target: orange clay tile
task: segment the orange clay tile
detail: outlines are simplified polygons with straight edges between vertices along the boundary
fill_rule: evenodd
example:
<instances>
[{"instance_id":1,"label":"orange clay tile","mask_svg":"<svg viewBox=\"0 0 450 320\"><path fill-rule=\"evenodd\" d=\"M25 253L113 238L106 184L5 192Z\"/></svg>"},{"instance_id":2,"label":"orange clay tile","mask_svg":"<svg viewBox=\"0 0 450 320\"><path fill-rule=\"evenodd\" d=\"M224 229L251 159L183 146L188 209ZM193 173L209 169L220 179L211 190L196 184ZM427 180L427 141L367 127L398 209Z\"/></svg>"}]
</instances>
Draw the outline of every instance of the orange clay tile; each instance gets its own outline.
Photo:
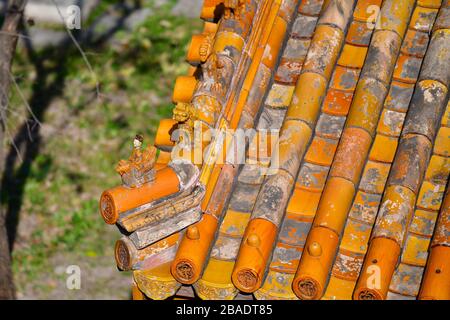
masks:
<instances>
[{"instance_id":1,"label":"orange clay tile","mask_svg":"<svg viewBox=\"0 0 450 320\"><path fill-rule=\"evenodd\" d=\"M296 19L292 27L291 32L291 37L297 39L299 39L312 38L317 22L318 18L313 16L310 16L299 14Z\"/></svg>"},{"instance_id":2,"label":"orange clay tile","mask_svg":"<svg viewBox=\"0 0 450 320\"><path fill-rule=\"evenodd\" d=\"M141 291L149 298L155 300L163 300L169 297L174 295L180 287L180 284L171 276L170 271L170 263L164 263L159 266L151 269L143 270L137 270L133 271L133 277L140 291Z\"/></svg>"},{"instance_id":3,"label":"orange clay tile","mask_svg":"<svg viewBox=\"0 0 450 320\"><path fill-rule=\"evenodd\" d=\"M332 27L328 25L318 25L316 28L303 68L303 72L313 72L324 76L327 80L330 79L335 63L337 59L342 41L343 35L341 30ZM328 50L322 50L325 46Z\"/></svg>"},{"instance_id":4,"label":"orange clay tile","mask_svg":"<svg viewBox=\"0 0 450 320\"><path fill-rule=\"evenodd\" d=\"M275 82L281 84L291 85L295 85L300 74L304 59L305 58L293 60L294 59L288 59L283 57L280 62L274 77Z\"/></svg>"},{"instance_id":5,"label":"orange clay tile","mask_svg":"<svg viewBox=\"0 0 450 320\"><path fill-rule=\"evenodd\" d=\"M244 0L245 10L223 8L241 1L205 0L202 16L206 19L203 34L194 36L186 57L191 64L187 78L178 80L173 98L193 105L195 114L205 128L252 128L279 129L282 125L279 170L265 177L263 167L269 165L271 149L263 147L262 152L252 154L253 149L262 145L256 138L247 149L249 162L241 167L230 164L200 164L202 188L206 188L201 208L204 213L202 220L183 230L184 238L175 259L175 245L163 262L152 260L154 248L144 248L132 256L160 265L152 270L134 270L134 295L139 299L163 299L176 294L182 283L192 285L198 297L205 299L235 299L239 291L252 292L255 299L415 299L450 299L449 196L443 200L450 170L449 105L446 101L449 81L446 47L449 33L449 1L429 0L356 0ZM154 168L159 171L171 170L178 145L170 140L171 126L176 128L176 121L163 120L154 139L160 154ZM160 198L165 206L171 198L161 193L173 188L171 196L181 188L174 172L172 177L157 183L154 191L139 192L141 197L129 208ZM224 68L209 70L203 59L212 53L223 62ZM373 24L378 5L382 5L381 23ZM126 204L135 197L127 198L128 189L118 193ZM210 85L213 81L220 82L223 92ZM191 160L193 155L184 152L181 157ZM117 210L111 205L104 205L110 211Z\"/></svg>"},{"instance_id":6,"label":"orange clay tile","mask_svg":"<svg viewBox=\"0 0 450 320\"><path fill-rule=\"evenodd\" d=\"M420 189L416 205L418 208L438 211L441 205L442 200L444 195L445 188L445 184L433 183L428 181L424 181Z\"/></svg>"},{"instance_id":7,"label":"orange clay tile","mask_svg":"<svg viewBox=\"0 0 450 320\"><path fill-rule=\"evenodd\" d=\"M307 53L311 43L311 39L307 38L308 39L298 39L290 38L287 43L286 46L285 50L283 54L283 58L289 61L304 62Z\"/></svg>"},{"instance_id":8,"label":"orange clay tile","mask_svg":"<svg viewBox=\"0 0 450 320\"><path fill-rule=\"evenodd\" d=\"M384 136L386 135L377 134L374 141L369 154L369 159L382 162L389 163L393 161L397 148L398 142L398 138L394 137Z\"/></svg>"},{"instance_id":9,"label":"orange clay tile","mask_svg":"<svg viewBox=\"0 0 450 320\"><path fill-rule=\"evenodd\" d=\"M175 143L175 142L171 140L171 135L172 131L176 129L177 122L175 120L171 119L161 119L159 125L156 135L154 143L156 147L163 149L168 147L172 147Z\"/></svg>"},{"instance_id":10,"label":"orange clay tile","mask_svg":"<svg viewBox=\"0 0 450 320\"><path fill-rule=\"evenodd\" d=\"M446 109L443 116L442 117L441 125L443 126L450 127L450 100L447 105Z\"/></svg>"},{"instance_id":11,"label":"orange clay tile","mask_svg":"<svg viewBox=\"0 0 450 320\"><path fill-rule=\"evenodd\" d=\"M350 280L356 282L358 275L363 263L364 255L359 253L350 251L343 248L340 248L337 254L331 273L334 276L341 279Z\"/></svg>"},{"instance_id":12,"label":"orange clay tile","mask_svg":"<svg viewBox=\"0 0 450 320\"><path fill-rule=\"evenodd\" d=\"M310 230L313 219L313 216L305 216L298 214L287 212L286 216L280 231L277 246L282 243L287 244L301 248L303 248Z\"/></svg>"},{"instance_id":13,"label":"orange clay tile","mask_svg":"<svg viewBox=\"0 0 450 320\"><path fill-rule=\"evenodd\" d=\"M132 300L147 300L147 299L143 293L139 289L136 283L133 280L132 287Z\"/></svg>"},{"instance_id":14,"label":"orange clay tile","mask_svg":"<svg viewBox=\"0 0 450 320\"><path fill-rule=\"evenodd\" d=\"M343 32L346 31L347 25L351 21L352 17L353 8L357 1L347 0L336 0L332 1L324 1L322 11L319 20L318 25L332 25L334 26Z\"/></svg>"},{"instance_id":15,"label":"orange clay tile","mask_svg":"<svg viewBox=\"0 0 450 320\"><path fill-rule=\"evenodd\" d=\"M328 228L319 227L317 228L312 228L309 234L300 262L299 267L292 283L293 290L299 298L308 300L315 299L319 299L322 295L325 288L324 285L328 276L328 270L327 266L332 264L335 255L330 255L331 249L338 245L338 238L336 234ZM304 259L305 256L310 259Z\"/></svg>"},{"instance_id":16,"label":"orange clay tile","mask_svg":"<svg viewBox=\"0 0 450 320\"><path fill-rule=\"evenodd\" d=\"M265 102L268 106L276 108L284 107L288 107L290 103L295 87L294 86L290 86L277 84L275 82L269 92Z\"/></svg>"},{"instance_id":17,"label":"orange clay tile","mask_svg":"<svg viewBox=\"0 0 450 320\"><path fill-rule=\"evenodd\" d=\"M363 172L359 187L362 190L369 193L373 193L382 194L389 172L391 166L389 164L381 162L376 162L369 160L366 164Z\"/></svg>"},{"instance_id":18,"label":"orange clay tile","mask_svg":"<svg viewBox=\"0 0 450 320\"><path fill-rule=\"evenodd\" d=\"M413 219L409 228L409 232L415 234L420 235L426 237L431 237L433 234L436 218L437 220L438 213L435 211L424 210L416 209L414 215Z\"/></svg>"},{"instance_id":19,"label":"orange clay tile","mask_svg":"<svg viewBox=\"0 0 450 320\"><path fill-rule=\"evenodd\" d=\"M160 150L157 160L156 159L155 169L158 170L166 166L170 162L171 158L171 153L169 152L162 151Z\"/></svg>"},{"instance_id":20,"label":"orange clay tile","mask_svg":"<svg viewBox=\"0 0 450 320\"><path fill-rule=\"evenodd\" d=\"M221 233L226 234L230 236L242 236L248 223L250 219L250 213L239 212L228 209L225 215L223 222L221 223L220 230Z\"/></svg>"},{"instance_id":21,"label":"orange clay tile","mask_svg":"<svg viewBox=\"0 0 450 320\"><path fill-rule=\"evenodd\" d=\"M347 222L342 238L340 245L340 250L347 250L351 252L356 253L365 254L367 250L367 247L372 229L370 225L350 219Z\"/></svg>"},{"instance_id":22,"label":"orange clay tile","mask_svg":"<svg viewBox=\"0 0 450 320\"><path fill-rule=\"evenodd\" d=\"M348 127L357 127L365 130L372 136L374 136L375 131L378 121L378 116L382 107L384 99L387 92L385 87L378 81L371 79L360 79L357 86L349 113L346 125Z\"/></svg>"},{"instance_id":23,"label":"orange clay tile","mask_svg":"<svg viewBox=\"0 0 450 320\"><path fill-rule=\"evenodd\" d=\"M179 191L179 179L171 167L166 167L156 171L154 182L147 183L138 188L129 188L122 186L118 186L114 188L104 191L101 196L100 205L100 212L106 223L113 224L117 221L119 214L150 202L159 198L173 194Z\"/></svg>"},{"instance_id":24,"label":"orange clay tile","mask_svg":"<svg viewBox=\"0 0 450 320\"><path fill-rule=\"evenodd\" d=\"M331 139L324 138L315 136L305 156L305 160L312 163L320 165L331 165L337 147L338 141Z\"/></svg>"},{"instance_id":25,"label":"orange clay tile","mask_svg":"<svg viewBox=\"0 0 450 320\"><path fill-rule=\"evenodd\" d=\"M450 260L450 247L438 246L431 249L427 264L427 267L423 277L423 280L419 294L417 299L424 300L450 300L450 264L448 263Z\"/></svg>"},{"instance_id":26,"label":"orange clay tile","mask_svg":"<svg viewBox=\"0 0 450 320\"><path fill-rule=\"evenodd\" d=\"M417 57L423 58L426 52L428 44L429 39L429 35L423 32L412 30L408 30L405 36L405 38L402 44L401 51L404 54Z\"/></svg>"},{"instance_id":27,"label":"orange clay tile","mask_svg":"<svg viewBox=\"0 0 450 320\"><path fill-rule=\"evenodd\" d=\"M434 152L439 155L443 156L448 157L450 156L450 127L441 127L438 132L436 138L434 148Z\"/></svg>"},{"instance_id":28,"label":"orange clay tile","mask_svg":"<svg viewBox=\"0 0 450 320\"><path fill-rule=\"evenodd\" d=\"M333 230L336 234L340 234L345 222L345 218L346 218L351 206L355 191L354 185L348 180L338 177L330 177L328 180L321 198L314 222L313 227L321 226Z\"/></svg>"},{"instance_id":29,"label":"orange clay tile","mask_svg":"<svg viewBox=\"0 0 450 320\"><path fill-rule=\"evenodd\" d=\"M301 2L299 6L298 11L303 14L313 16L318 16L321 11L322 7L322 5L324 1L316 0L305 0Z\"/></svg>"},{"instance_id":30,"label":"orange clay tile","mask_svg":"<svg viewBox=\"0 0 450 320\"><path fill-rule=\"evenodd\" d=\"M330 173L330 176L342 177L351 181L356 185L358 183L371 143L371 139L369 135L365 130L358 128L345 128L340 141Z\"/></svg>"},{"instance_id":31,"label":"orange clay tile","mask_svg":"<svg viewBox=\"0 0 450 320\"><path fill-rule=\"evenodd\" d=\"M287 28L287 22L280 17L276 17L274 24L267 43L265 49L261 62L269 68L273 69L278 60L278 57L282 46L282 42L278 39L284 38Z\"/></svg>"},{"instance_id":32,"label":"orange clay tile","mask_svg":"<svg viewBox=\"0 0 450 320\"><path fill-rule=\"evenodd\" d=\"M414 0L406 0L404 1L385 1L382 7L382 10L380 14L380 28L384 30L390 30L395 32L402 37L405 33L407 26L407 22L409 19L414 6L415 2Z\"/></svg>"},{"instance_id":33,"label":"orange clay tile","mask_svg":"<svg viewBox=\"0 0 450 320\"><path fill-rule=\"evenodd\" d=\"M216 12L219 5L225 1L223 0L205 0L203 4L201 12L200 17L205 20L210 21L214 20L216 17Z\"/></svg>"},{"instance_id":34,"label":"orange clay tile","mask_svg":"<svg viewBox=\"0 0 450 320\"><path fill-rule=\"evenodd\" d=\"M345 117L327 114L328 113L323 112L319 117L316 127L316 135L328 138L339 139L341 135L345 122Z\"/></svg>"},{"instance_id":35,"label":"orange clay tile","mask_svg":"<svg viewBox=\"0 0 450 320\"><path fill-rule=\"evenodd\" d=\"M332 275L330 278L326 291L323 298L325 300L351 300L353 291L356 283L356 281L351 281L338 278Z\"/></svg>"},{"instance_id":36,"label":"orange clay tile","mask_svg":"<svg viewBox=\"0 0 450 320\"><path fill-rule=\"evenodd\" d=\"M205 211L211 198L213 192L223 166L217 165L213 168L211 176L206 186L206 189L204 197L202 201L201 207L203 212Z\"/></svg>"},{"instance_id":37,"label":"orange clay tile","mask_svg":"<svg viewBox=\"0 0 450 320\"><path fill-rule=\"evenodd\" d=\"M417 235L413 234L409 234L406 239L402 254L402 262L409 265L420 266L425 266L427 258L427 252L430 242L430 238Z\"/></svg>"},{"instance_id":38,"label":"orange clay tile","mask_svg":"<svg viewBox=\"0 0 450 320\"><path fill-rule=\"evenodd\" d=\"M215 97L203 95L194 97L196 104L197 115L198 119L209 125L214 125L218 117L218 113L221 109L221 105L219 101Z\"/></svg>"},{"instance_id":39,"label":"orange clay tile","mask_svg":"<svg viewBox=\"0 0 450 320\"><path fill-rule=\"evenodd\" d=\"M321 193L319 192L308 191L308 190L296 188L294 190L286 210L288 213L301 215L304 216L313 216L316 212L318 204L320 199Z\"/></svg>"},{"instance_id":40,"label":"orange clay tile","mask_svg":"<svg viewBox=\"0 0 450 320\"><path fill-rule=\"evenodd\" d=\"M217 227L217 219L211 215L205 213L201 221L187 228L185 237L183 237L176 255L171 265L171 272L174 278L178 281L185 284L191 284L197 281L201 275L204 261L207 250L202 250L204 246L209 246L210 241L214 236L214 231ZM198 252L194 252L195 249Z\"/></svg>"},{"instance_id":41,"label":"orange clay tile","mask_svg":"<svg viewBox=\"0 0 450 320\"><path fill-rule=\"evenodd\" d=\"M278 243L276 247L273 251L272 262L270 265L270 269L275 271L287 273L294 273L297 269L300 257L302 253L302 248L297 246L292 245L283 243Z\"/></svg>"},{"instance_id":42,"label":"orange clay tile","mask_svg":"<svg viewBox=\"0 0 450 320\"><path fill-rule=\"evenodd\" d=\"M339 59L337 63L342 66L353 68L363 68L364 62L368 49L367 47L357 46L349 44L345 44L342 51Z\"/></svg>"},{"instance_id":43,"label":"orange clay tile","mask_svg":"<svg viewBox=\"0 0 450 320\"><path fill-rule=\"evenodd\" d=\"M401 131L405 117L405 114L387 109L383 109L377 128L377 132L387 136L398 137L400 136Z\"/></svg>"},{"instance_id":44,"label":"orange clay tile","mask_svg":"<svg viewBox=\"0 0 450 320\"><path fill-rule=\"evenodd\" d=\"M401 139L392 167L388 183L394 185L404 186L417 193L421 183L431 151L430 141L422 135L407 135Z\"/></svg>"},{"instance_id":45,"label":"orange clay tile","mask_svg":"<svg viewBox=\"0 0 450 320\"><path fill-rule=\"evenodd\" d=\"M404 82L409 83L415 83L418 77L422 61L422 59L413 56L409 56L404 54L400 54L397 61L394 71L393 75L393 79Z\"/></svg>"},{"instance_id":46,"label":"orange clay tile","mask_svg":"<svg viewBox=\"0 0 450 320\"><path fill-rule=\"evenodd\" d=\"M429 8L439 9L442 3L442 0L418 0L417 3L417 5L422 7Z\"/></svg>"},{"instance_id":47,"label":"orange clay tile","mask_svg":"<svg viewBox=\"0 0 450 320\"><path fill-rule=\"evenodd\" d=\"M140 250L138 250L134 244L126 236L116 241L115 248L115 259L119 269L127 271L132 269L139 270L151 268L151 266L158 262L158 254L169 249L170 247L174 247L178 242L180 237L179 233L175 233L167 237Z\"/></svg>"},{"instance_id":48,"label":"orange clay tile","mask_svg":"<svg viewBox=\"0 0 450 320\"><path fill-rule=\"evenodd\" d=\"M196 34L198 35L193 35L187 52L186 59L188 62L194 65L201 63L203 59L201 51L206 49L206 44L208 40L208 36L205 34Z\"/></svg>"},{"instance_id":49,"label":"orange clay tile","mask_svg":"<svg viewBox=\"0 0 450 320\"><path fill-rule=\"evenodd\" d=\"M238 291L231 282L231 275L234 265L234 261L227 261L210 258L201 279L194 285L195 290L197 294L201 299L214 300L229 300L234 298L238 293Z\"/></svg>"},{"instance_id":50,"label":"orange clay tile","mask_svg":"<svg viewBox=\"0 0 450 320\"><path fill-rule=\"evenodd\" d=\"M366 22L373 18L374 13L375 9L373 8L380 8L382 3L382 0L359 0L356 5L353 15L354 19L357 20ZM376 22L374 21L369 21L372 22Z\"/></svg>"},{"instance_id":51,"label":"orange clay tile","mask_svg":"<svg viewBox=\"0 0 450 320\"><path fill-rule=\"evenodd\" d=\"M385 238L376 238L371 241L369 249L364 261L364 264L362 269L353 295L353 299L358 300L378 300L385 299L387 294L388 288L397 263L397 258L400 253L400 248L395 241Z\"/></svg>"},{"instance_id":52,"label":"orange clay tile","mask_svg":"<svg viewBox=\"0 0 450 320\"><path fill-rule=\"evenodd\" d=\"M218 24L211 22L205 21L204 24L203 33L210 34L212 35L216 33L218 28Z\"/></svg>"},{"instance_id":53,"label":"orange clay tile","mask_svg":"<svg viewBox=\"0 0 450 320\"><path fill-rule=\"evenodd\" d=\"M406 229L410 222L414 208L416 197L414 193L409 189L405 187L393 185L391 185L386 188L380 207L373 233L373 237L384 237L392 239L392 241L396 241L399 246L401 246L404 240Z\"/></svg>"},{"instance_id":54,"label":"orange clay tile","mask_svg":"<svg viewBox=\"0 0 450 320\"><path fill-rule=\"evenodd\" d=\"M323 111L330 114L340 116L345 116L348 112L353 98L353 94L348 92L340 91L342 90L329 89L325 98L323 106Z\"/></svg>"},{"instance_id":55,"label":"orange clay tile","mask_svg":"<svg viewBox=\"0 0 450 320\"><path fill-rule=\"evenodd\" d=\"M450 242L450 235L448 231L450 223L450 189L447 189L445 197L442 203L440 212L435 232L433 238L431 246L433 247L442 245L443 246L449 246Z\"/></svg>"},{"instance_id":56,"label":"orange clay tile","mask_svg":"<svg viewBox=\"0 0 450 320\"><path fill-rule=\"evenodd\" d=\"M288 274L271 270L269 270L266 278L262 287L258 290L253 293L256 299L261 300L267 300L271 299L276 300L298 300L291 288L292 279L294 275L292 274Z\"/></svg>"},{"instance_id":57,"label":"orange clay tile","mask_svg":"<svg viewBox=\"0 0 450 320\"><path fill-rule=\"evenodd\" d=\"M349 92L353 93L356 87L360 72L359 70L355 69L348 68L336 65L330 85L331 88L337 89L342 91Z\"/></svg>"},{"instance_id":58,"label":"orange clay tile","mask_svg":"<svg viewBox=\"0 0 450 320\"><path fill-rule=\"evenodd\" d=\"M326 88L326 82L324 78L318 74L314 73L302 73L300 76L295 89L291 103L286 114L287 119L295 119L302 120L310 124L315 123L317 119L322 101L324 97Z\"/></svg>"},{"instance_id":59,"label":"orange clay tile","mask_svg":"<svg viewBox=\"0 0 450 320\"><path fill-rule=\"evenodd\" d=\"M434 23L438 10L436 9L417 6L412 15L410 23L410 27L415 30L420 31L427 33L430 32Z\"/></svg>"},{"instance_id":60,"label":"orange clay tile","mask_svg":"<svg viewBox=\"0 0 450 320\"><path fill-rule=\"evenodd\" d=\"M435 154L431 156L425 176L425 180L432 182L440 182L444 183L450 174L450 158L437 155Z\"/></svg>"},{"instance_id":61,"label":"orange clay tile","mask_svg":"<svg viewBox=\"0 0 450 320\"><path fill-rule=\"evenodd\" d=\"M379 205L381 201L381 195L375 194L371 194L360 190L359 189L356 195L351 209L349 213L349 217L355 220L367 223L372 225L375 220Z\"/></svg>"},{"instance_id":62,"label":"orange clay tile","mask_svg":"<svg viewBox=\"0 0 450 320\"><path fill-rule=\"evenodd\" d=\"M385 107L391 110L402 112L407 112L411 99L413 95L414 88L414 84L409 84L393 80L389 90L389 93L385 101Z\"/></svg>"},{"instance_id":63,"label":"orange clay tile","mask_svg":"<svg viewBox=\"0 0 450 320\"><path fill-rule=\"evenodd\" d=\"M350 25L346 37L346 42L350 44L362 46L368 46L371 38L373 29L374 29L375 25L367 22L363 22L353 21Z\"/></svg>"},{"instance_id":64,"label":"orange clay tile","mask_svg":"<svg viewBox=\"0 0 450 320\"><path fill-rule=\"evenodd\" d=\"M244 39L243 39L237 34L233 32L223 31L221 31L216 34L213 49L216 52L220 52L226 49L226 47L232 47L236 49L234 50L241 51L244 45Z\"/></svg>"},{"instance_id":65,"label":"orange clay tile","mask_svg":"<svg viewBox=\"0 0 450 320\"><path fill-rule=\"evenodd\" d=\"M313 164L306 162L304 162L301 167L297 180L297 187L301 188L315 192L319 192L322 191L329 171L329 166L321 166Z\"/></svg>"},{"instance_id":66,"label":"orange clay tile","mask_svg":"<svg viewBox=\"0 0 450 320\"><path fill-rule=\"evenodd\" d=\"M399 51L401 44L401 40L398 34L392 31L384 30L376 30L373 34L366 60L361 77L364 78L369 78L376 79L388 87L391 79L392 72L394 68L397 57L397 52ZM389 2L385 2L386 5Z\"/></svg>"},{"instance_id":67,"label":"orange clay tile","mask_svg":"<svg viewBox=\"0 0 450 320\"><path fill-rule=\"evenodd\" d=\"M173 93L172 100L175 103L180 102L189 103L191 100L193 96L197 83L197 79L193 76L179 76L176 80Z\"/></svg>"},{"instance_id":68,"label":"orange clay tile","mask_svg":"<svg viewBox=\"0 0 450 320\"><path fill-rule=\"evenodd\" d=\"M278 15L288 23L289 23L295 18L296 14L297 4L298 2L295 0L286 0L281 2L279 9Z\"/></svg>"},{"instance_id":69,"label":"orange clay tile","mask_svg":"<svg viewBox=\"0 0 450 320\"><path fill-rule=\"evenodd\" d=\"M304 122L300 121L285 119L280 132L280 137L278 141L279 164L279 168L285 170L290 173L293 178L297 172L299 163L306 151L308 142L310 141L312 134L311 128Z\"/></svg>"},{"instance_id":70,"label":"orange clay tile","mask_svg":"<svg viewBox=\"0 0 450 320\"><path fill-rule=\"evenodd\" d=\"M390 299L390 294L394 293L400 295L405 299L413 299L417 296L419 289L420 284L423 271L423 267L411 265L402 262L398 264L398 265L393 275L389 289L387 299Z\"/></svg>"},{"instance_id":71,"label":"orange clay tile","mask_svg":"<svg viewBox=\"0 0 450 320\"><path fill-rule=\"evenodd\" d=\"M249 223L246 229L245 236L242 241L239 253L239 257L236 262L232 275L232 281L237 288L244 292L252 292L261 287L264 269L261 269L261 266L265 266L265 261L268 259L272 249L272 244L275 239L276 233L276 226L272 223L263 219L252 219Z\"/></svg>"}]
</instances>

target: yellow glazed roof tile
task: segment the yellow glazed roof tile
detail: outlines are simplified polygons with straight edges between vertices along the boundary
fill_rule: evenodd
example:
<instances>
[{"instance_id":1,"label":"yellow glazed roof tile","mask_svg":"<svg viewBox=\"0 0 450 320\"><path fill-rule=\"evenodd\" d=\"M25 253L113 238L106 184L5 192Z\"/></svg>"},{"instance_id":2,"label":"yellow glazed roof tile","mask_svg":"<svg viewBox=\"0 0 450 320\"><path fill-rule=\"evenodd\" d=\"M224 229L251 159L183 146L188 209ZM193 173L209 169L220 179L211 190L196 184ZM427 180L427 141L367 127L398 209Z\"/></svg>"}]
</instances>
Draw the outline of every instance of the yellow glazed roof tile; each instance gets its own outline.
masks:
<instances>
[{"instance_id":1,"label":"yellow glazed roof tile","mask_svg":"<svg viewBox=\"0 0 450 320\"><path fill-rule=\"evenodd\" d=\"M160 155L152 166L167 173L172 184L163 184L161 178L130 191L121 185L118 193L126 199L131 191L135 202L117 215L119 220L131 214L139 221L148 221L147 211L159 215L169 214L183 223L193 211L201 218L178 230L183 237L170 253L150 268L137 264L132 267L135 284L133 290L135 298L164 299L176 295L182 284L192 286L200 299L234 299L242 291L257 299L389 299L450 298L450 291L443 285L449 278L448 225L450 157L450 106L447 95L450 81L448 42L450 38L448 19L449 1L341 0L264 0L214 1L205 1L201 15L207 22L202 34L194 36L187 55L192 67L189 75L177 78L173 96L176 120L163 120L154 139ZM248 163L218 163L214 152L207 154L214 163L201 162L187 171L170 154L182 142L171 135L172 127L182 128L189 135L196 120L203 121L203 128L257 129L261 132L243 144ZM275 130L277 148L263 146L265 157L251 156L262 130ZM127 234L130 243L142 243L151 230L165 224L154 223ZM367 288L367 275L374 265L382 270L379 289ZM150 184L164 195L150 202L145 192ZM187 201L194 191L203 194L201 203ZM145 261L145 247L132 252ZM102 203L102 214L115 209ZM278 165L274 171L267 171L276 161Z\"/></svg>"}]
</instances>

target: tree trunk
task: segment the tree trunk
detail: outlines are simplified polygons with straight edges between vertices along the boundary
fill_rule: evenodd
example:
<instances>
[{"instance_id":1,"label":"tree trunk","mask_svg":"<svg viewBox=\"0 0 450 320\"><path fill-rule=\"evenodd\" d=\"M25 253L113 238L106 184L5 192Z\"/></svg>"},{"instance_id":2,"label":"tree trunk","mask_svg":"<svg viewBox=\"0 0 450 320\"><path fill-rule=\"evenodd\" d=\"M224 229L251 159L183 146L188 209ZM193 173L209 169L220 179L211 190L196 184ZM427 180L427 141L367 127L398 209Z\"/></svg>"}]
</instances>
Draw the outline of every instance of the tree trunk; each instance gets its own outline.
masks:
<instances>
[{"instance_id":1,"label":"tree trunk","mask_svg":"<svg viewBox=\"0 0 450 320\"><path fill-rule=\"evenodd\" d=\"M0 173L3 173L5 162L5 148L6 144L5 137L5 126L7 119L8 98L10 86L10 78L11 66L18 40L17 32L20 21L22 17L24 8L27 0L10 0L9 4L0 34ZM6 211L3 205L0 203L0 299L15 299L15 294L11 266L11 258L6 227L5 223L6 217ZM0 194L4 193L4 190L0 190Z\"/></svg>"}]
</instances>

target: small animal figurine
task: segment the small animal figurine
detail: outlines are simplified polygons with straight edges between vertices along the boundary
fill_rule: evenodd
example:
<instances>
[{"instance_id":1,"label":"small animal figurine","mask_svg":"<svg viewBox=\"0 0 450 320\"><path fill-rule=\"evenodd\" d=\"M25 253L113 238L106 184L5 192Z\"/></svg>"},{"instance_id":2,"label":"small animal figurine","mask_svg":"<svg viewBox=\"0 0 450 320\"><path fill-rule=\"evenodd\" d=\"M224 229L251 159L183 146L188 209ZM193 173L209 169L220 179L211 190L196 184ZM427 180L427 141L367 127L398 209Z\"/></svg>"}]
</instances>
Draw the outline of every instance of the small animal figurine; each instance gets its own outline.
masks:
<instances>
[{"instance_id":1,"label":"small animal figurine","mask_svg":"<svg viewBox=\"0 0 450 320\"><path fill-rule=\"evenodd\" d=\"M128 160L120 160L116 168L116 170L121 176L123 184L128 187L133 188L139 187L146 183L153 181L155 176L154 166L156 161L156 155L157 149L153 146L148 146L146 149L142 150L143 140L143 136L138 134L135 137L133 141L133 150Z\"/></svg>"}]
</instances>

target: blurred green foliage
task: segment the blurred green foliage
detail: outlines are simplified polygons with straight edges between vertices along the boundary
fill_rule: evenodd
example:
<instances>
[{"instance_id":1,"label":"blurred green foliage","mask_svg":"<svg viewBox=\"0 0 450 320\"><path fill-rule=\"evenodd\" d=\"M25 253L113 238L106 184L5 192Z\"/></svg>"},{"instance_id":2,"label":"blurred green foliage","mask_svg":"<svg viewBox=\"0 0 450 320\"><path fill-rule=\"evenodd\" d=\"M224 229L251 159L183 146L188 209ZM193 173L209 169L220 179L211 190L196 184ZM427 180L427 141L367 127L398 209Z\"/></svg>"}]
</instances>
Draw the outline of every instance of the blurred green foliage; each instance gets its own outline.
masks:
<instances>
[{"instance_id":1,"label":"blurred green foliage","mask_svg":"<svg viewBox=\"0 0 450 320\"><path fill-rule=\"evenodd\" d=\"M19 223L24 222L14 245L13 258L17 288L21 290L40 273L51 268L51 257L59 252L74 252L74 256L112 255L114 243L119 234L116 229L105 224L98 213L98 200L102 190L117 185L120 181L114 169L118 160L128 157L131 147L131 141L136 133L143 133L147 143L152 143L160 118L171 117L171 95L176 76L187 73L188 65L184 60L190 37L201 29L201 20L172 15L170 10L175 1L171 1L166 5L155 9L150 2L145 2L154 13L133 31L119 30L109 42L99 46L84 49L95 74L90 72L80 54L74 46L63 60L54 59L49 50L37 50L35 54L49 73L39 80L48 83L62 75L57 73L64 71L63 79L54 86L56 91L42 116L40 132L41 141L38 154L33 160L29 171L24 179L23 195L19 218ZM24 97L28 99L33 95L39 72L23 48L18 51L14 64L13 73ZM27 108L18 90L12 90L11 106L15 111L9 118L9 128L18 128L27 114ZM101 6L94 11L91 21L117 1L101 1ZM96 94L96 81L100 83L100 98ZM22 164L18 162L14 168L20 175L20 168ZM33 109L42 107L33 104ZM8 195L13 199L17 195Z\"/></svg>"}]
</instances>

